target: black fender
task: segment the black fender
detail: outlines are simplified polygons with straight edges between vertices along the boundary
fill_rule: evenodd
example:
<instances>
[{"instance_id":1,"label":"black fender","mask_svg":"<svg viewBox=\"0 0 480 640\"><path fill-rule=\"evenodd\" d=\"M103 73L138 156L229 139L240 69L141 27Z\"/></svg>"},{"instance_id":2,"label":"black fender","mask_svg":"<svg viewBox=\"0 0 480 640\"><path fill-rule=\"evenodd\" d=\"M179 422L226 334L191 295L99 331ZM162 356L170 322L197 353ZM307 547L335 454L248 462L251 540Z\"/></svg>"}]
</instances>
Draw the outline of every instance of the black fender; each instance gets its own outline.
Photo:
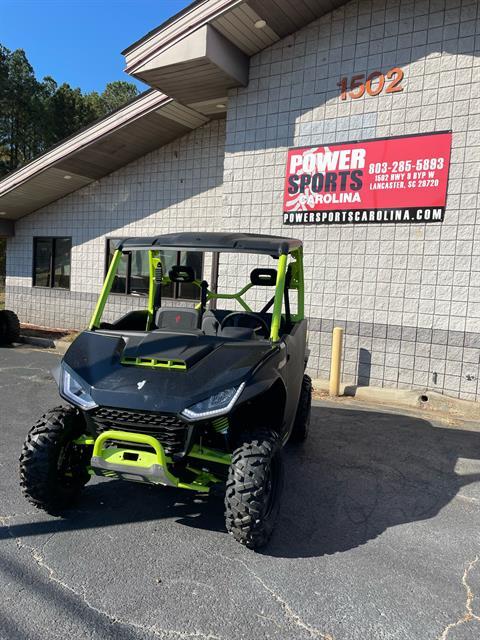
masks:
<instances>
[{"instance_id":1,"label":"black fender","mask_svg":"<svg viewBox=\"0 0 480 640\"><path fill-rule=\"evenodd\" d=\"M286 382L283 373L286 360L285 349L279 348L260 364L246 383L245 388L240 397L240 401L231 415L231 432L234 439L239 432L249 428L268 427L278 433L282 438L286 438L287 425L285 423L285 411L287 396Z\"/></svg>"}]
</instances>

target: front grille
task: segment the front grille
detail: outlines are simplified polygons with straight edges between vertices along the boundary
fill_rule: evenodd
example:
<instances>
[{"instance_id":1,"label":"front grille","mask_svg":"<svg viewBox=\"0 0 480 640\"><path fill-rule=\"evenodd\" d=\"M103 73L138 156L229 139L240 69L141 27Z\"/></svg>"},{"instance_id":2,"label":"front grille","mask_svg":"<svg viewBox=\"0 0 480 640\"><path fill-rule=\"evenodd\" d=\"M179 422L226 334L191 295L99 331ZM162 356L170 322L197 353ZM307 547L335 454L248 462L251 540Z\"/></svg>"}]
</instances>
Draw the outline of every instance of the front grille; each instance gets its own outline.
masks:
<instances>
[{"instance_id":1,"label":"front grille","mask_svg":"<svg viewBox=\"0 0 480 640\"><path fill-rule=\"evenodd\" d=\"M180 452L184 447L187 425L176 416L146 412L140 412L106 407L102 407L93 412L92 417L98 434L109 429L114 429L151 435L158 439L168 454Z\"/></svg>"}]
</instances>

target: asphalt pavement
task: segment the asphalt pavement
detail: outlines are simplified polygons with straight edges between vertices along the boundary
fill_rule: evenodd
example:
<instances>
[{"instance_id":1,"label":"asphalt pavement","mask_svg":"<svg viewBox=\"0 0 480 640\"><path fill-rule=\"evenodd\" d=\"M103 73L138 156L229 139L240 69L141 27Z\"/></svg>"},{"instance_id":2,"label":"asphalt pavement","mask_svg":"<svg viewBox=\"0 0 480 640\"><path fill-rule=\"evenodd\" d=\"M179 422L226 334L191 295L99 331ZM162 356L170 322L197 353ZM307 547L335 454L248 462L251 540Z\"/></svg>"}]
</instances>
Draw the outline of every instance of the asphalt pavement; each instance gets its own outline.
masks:
<instances>
[{"instance_id":1,"label":"asphalt pavement","mask_svg":"<svg viewBox=\"0 0 480 640\"><path fill-rule=\"evenodd\" d=\"M88 484L78 505L61 520L37 511L21 496L18 480L18 456L27 430L45 410L60 403L50 372L59 359L51 352L23 347L0 349L0 639L7 640L99 639L294 640L478 640L480 636L480 427L470 424L451 426L418 417L342 403L321 402L314 407L311 437L304 445L286 447L286 485L278 526L269 546L259 554L245 549L225 533L222 500L201 498L189 492L95 478Z\"/></svg>"}]
</instances>

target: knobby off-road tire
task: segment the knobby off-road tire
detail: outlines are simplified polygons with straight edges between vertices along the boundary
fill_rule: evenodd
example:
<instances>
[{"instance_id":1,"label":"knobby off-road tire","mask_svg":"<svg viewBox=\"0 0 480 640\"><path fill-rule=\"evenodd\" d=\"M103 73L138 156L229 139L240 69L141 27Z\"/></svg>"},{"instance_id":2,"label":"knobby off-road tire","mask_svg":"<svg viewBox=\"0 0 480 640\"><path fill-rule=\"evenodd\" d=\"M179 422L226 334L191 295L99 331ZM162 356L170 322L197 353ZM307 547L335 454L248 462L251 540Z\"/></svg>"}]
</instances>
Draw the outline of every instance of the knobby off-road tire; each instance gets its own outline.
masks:
<instances>
[{"instance_id":1,"label":"knobby off-road tire","mask_svg":"<svg viewBox=\"0 0 480 640\"><path fill-rule=\"evenodd\" d=\"M56 407L45 414L32 428L26 438L20 458L20 484L25 497L35 506L52 514L57 515L73 504L90 477L87 470L91 453L88 447L74 444L73 440L82 435L84 424L81 416L74 408Z\"/></svg>"},{"instance_id":2,"label":"knobby off-road tire","mask_svg":"<svg viewBox=\"0 0 480 640\"><path fill-rule=\"evenodd\" d=\"M17 316L12 310L0 310L0 344L4 345L13 343L19 341L20 333L20 324Z\"/></svg>"},{"instance_id":3,"label":"knobby off-road tire","mask_svg":"<svg viewBox=\"0 0 480 640\"><path fill-rule=\"evenodd\" d=\"M303 442L307 439L310 424L312 391L312 385L311 378L307 375L303 375L302 386L298 405L294 423L290 437L288 442L296 443Z\"/></svg>"},{"instance_id":4,"label":"knobby off-road tire","mask_svg":"<svg viewBox=\"0 0 480 640\"><path fill-rule=\"evenodd\" d=\"M244 441L233 453L226 487L225 506L226 529L239 542L252 549L260 548L266 544L273 530L278 514L283 483L283 464L280 438L276 433L268 429L258 429L244 436Z\"/></svg>"}]
</instances>

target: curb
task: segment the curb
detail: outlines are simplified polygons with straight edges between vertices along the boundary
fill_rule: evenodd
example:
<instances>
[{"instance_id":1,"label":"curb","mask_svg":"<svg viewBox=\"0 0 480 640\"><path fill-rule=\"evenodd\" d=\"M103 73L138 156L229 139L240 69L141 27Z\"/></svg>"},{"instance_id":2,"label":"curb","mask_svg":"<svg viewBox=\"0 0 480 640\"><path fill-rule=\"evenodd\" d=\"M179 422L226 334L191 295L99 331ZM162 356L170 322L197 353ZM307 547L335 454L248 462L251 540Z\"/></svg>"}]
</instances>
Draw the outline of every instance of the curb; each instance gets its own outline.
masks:
<instances>
[{"instance_id":1,"label":"curb","mask_svg":"<svg viewBox=\"0 0 480 640\"><path fill-rule=\"evenodd\" d=\"M25 336L21 335L19 339L19 343L27 344L33 346L55 350L58 354L64 354L66 350L67 350L71 343L67 341L59 339L60 340L55 340L51 338L44 338L36 336Z\"/></svg>"},{"instance_id":2,"label":"curb","mask_svg":"<svg viewBox=\"0 0 480 640\"><path fill-rule=\"evenodd\" d=\"M55 348L56 346L55 341L49 338L45 338L34 336L28 336L20 335L19 341L22 343L40 347L45 348Z\"/></svg>"},{"instance_id":3,"label":"curb","mask_svg":"<svg viewBox=\"0 0 480 640\"><path fill-rule=\"evenodd\" d=\"M352 397L361 401L382 404L399 406L417 410L427 410L445 414L453 417L477 421L479 420L480 407L478 402L450 397L425 388L409 390L375 387L359 387L353 384L340 384L340 397ZM322 379L314 379L312 383L315 391L319 391L328 394L329 381Z\"/></svg>"}]
</instances>

